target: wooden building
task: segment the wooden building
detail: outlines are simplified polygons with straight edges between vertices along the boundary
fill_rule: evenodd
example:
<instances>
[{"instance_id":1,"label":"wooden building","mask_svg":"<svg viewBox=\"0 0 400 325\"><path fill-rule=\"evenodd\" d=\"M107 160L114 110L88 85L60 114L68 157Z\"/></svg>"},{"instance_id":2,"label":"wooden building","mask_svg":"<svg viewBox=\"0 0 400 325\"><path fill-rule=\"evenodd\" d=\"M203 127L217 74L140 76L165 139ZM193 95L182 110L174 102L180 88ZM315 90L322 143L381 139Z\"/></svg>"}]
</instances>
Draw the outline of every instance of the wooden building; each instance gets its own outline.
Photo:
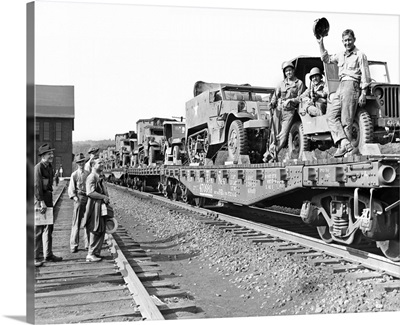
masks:
<instances>
[{"instance_id":1,"label":"wooden building","mask_svg":"<svg viewBox=\"0 0 400 325\"><path fill-rule=\"evenodd\" d=\"M62 166L63 176L69 177L72 172L73 151L72 142L72 132L74 128L74 86L35 85L35 142L36 154L38 149L42 144L47 143L53 148L55 148L54 155L53 165L56 171ZM35 165L38 161L39 156L36 156Z\"/></svg>"}]
</instances>

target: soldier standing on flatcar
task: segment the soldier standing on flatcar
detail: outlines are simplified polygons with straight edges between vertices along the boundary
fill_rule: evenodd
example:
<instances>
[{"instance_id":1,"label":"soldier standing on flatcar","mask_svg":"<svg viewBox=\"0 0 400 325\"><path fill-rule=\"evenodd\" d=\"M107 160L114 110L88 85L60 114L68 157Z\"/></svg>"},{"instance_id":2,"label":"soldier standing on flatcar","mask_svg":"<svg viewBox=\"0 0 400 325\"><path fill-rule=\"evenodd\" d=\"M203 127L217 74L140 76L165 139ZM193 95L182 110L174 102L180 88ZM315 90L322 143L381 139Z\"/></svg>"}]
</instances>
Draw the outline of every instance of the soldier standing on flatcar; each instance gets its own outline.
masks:
<instances>
[{"instance_id":1,"label":"soldier standing on flatcar","mask_svg":"<svg viewBox=\"0 0 400 325\"><path fill-rule=\"evenodd\" d=\"M79 241L79 231L81 224L81 222L84 217L87 201L88 201L86 191L86 182L87 178L90 173L84 169L85 159L83 153L75 155L75 162L79 168L71 174L70 181L68 189L68 194L70 198L74 200L74 208L73 212L71 233L70 240L70 248L72 254L78 251ZM89 235L86 227L83 234L85 248L88 249L89 245L88 241Z\"/></svg>"},{"instance_id":2,"label":"soldier standing on flatcar","mask_svg":"<svg viewBox=\"0 0 400 325\"><path fill-rule=\"evenodd\" d=\"M54 173L52 165L54 155L53 153L54 149L50 148L49 144L44 144L38 148L38 154L41 160L34 168L34 183L35 199L40 209L40 213L45 213L48 206L49 207L53 207L53 198L52 194L53 188L53 181ZM41 246L43 246L43 252L44 262L48 261L57 262L62 260L62 257L58 257L53 254L52 247L52 242L53 224L49 224L47 225L35 225L34 255L35 259L35 266L42 266L43 262L39 257Z\"/></svg>"},{"instance_id":3,"label":"soldier standing on flatcar","mask_svg":"<svg viewBox=\"0 0 400 325\"><path fill-rule=\"evenodd\" d=\"M101 214L101 203L109 204L109 199L107 191L103 185L103 181L100 176L104 167L103 161L100 159L96 159L92 168L92 171L86 181L86 190L88 198L83 224L90 233L88 254L85 261L92 262L98 262L102 260L100 254L102 247L106 230L106 220Z\"/></svg>"},{"instance_id":4,"label":"soldier standing on flatcar","mask_svg":"<svg viewBox=\"0 0 400 325\"><path fill-rule=\"evenodd\" d=\"M317 39L320 49L322 61L326 63L333 63L338 65L338 71L340 82L339 86L331 101L327 111L327 120L334 143L338 145L338 149L333 157L340 157L353 152L354 148L351 143L352 139L352 126L358 103L362 108L366 103L366 98L367 88L370 82L370 74L368 62L366 55L355 46L355 36L353 30L347 28L342 34L342 42L346 50L330 56L325 48L322 35Z\"/></svg>"},{"instance_id":5,"label":"soldier standing on flatcar","mask_svg":"<svg viewBox=\"0 0 400 325\"><path fill-rule=\"evenodd\" d=\"M272 143L269 152L264 153L264 161L268 161L275 157L285 144L288 138L289 130L291 123L293 119L295 110L299 103L299 96L304 92L305 87L302 81L296 77L294 73L295 71L294 65L289 61L282 63L282 70L285 78L277 87L271 99L270 105L271 109L275 109L274 119L275 129L278 134L274 134L278 142L276 149Z\"/></svg>"}]
</instances>

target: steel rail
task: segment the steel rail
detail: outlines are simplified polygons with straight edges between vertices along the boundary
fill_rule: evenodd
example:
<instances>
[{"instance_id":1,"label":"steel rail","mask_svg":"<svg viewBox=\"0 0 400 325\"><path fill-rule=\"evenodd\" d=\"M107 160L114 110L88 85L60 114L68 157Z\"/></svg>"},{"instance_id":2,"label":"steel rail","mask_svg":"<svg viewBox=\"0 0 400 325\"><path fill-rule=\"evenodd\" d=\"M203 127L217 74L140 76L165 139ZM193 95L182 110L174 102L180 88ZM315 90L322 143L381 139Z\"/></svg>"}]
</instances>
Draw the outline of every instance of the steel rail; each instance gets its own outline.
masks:
<instances>
[{"instance_id":1,"label":"steel rail","mask_svg":"<svg viewBox=\"0 0 400 325\"><path fill-rule=\"evenodd\" d=\"M118 269L125 281L128 289L136 303L141 314L144 320L165 320L164 317L134 271L115 240L112 234L106 234L106 240L110 250L119 269ZM56 189L53 202L53 207L57 204L68 184L68 181L65 185L61 185ZM61 190L58 189L62 186Z\"/></svg>"},{"instance_id":2,"label":"steel rail","mask_svg":"<svg viewBox=\"0 0 400 325\"><path fill-rule=\"evenodd\" d=\"M281 239L298 243L304 246L333 256L342 258L349 262L359 264L371 269L379 271L400 279L400 263L392 261L381 256L373 254L345 246L330 243L326 243L322 240L309 237L286 230L267 225L262 224L217 212L208 210L205 208L193 207L185 203L177 201L173 201L167 198L126 188L127 190L151 199L154 199L181 207L183 209L203 214L216 216L221 220L232 223L258 231L264 234L278 237ZM281 212L279 214L293 216L293 214Z\"/></svg>"}]
</instances>

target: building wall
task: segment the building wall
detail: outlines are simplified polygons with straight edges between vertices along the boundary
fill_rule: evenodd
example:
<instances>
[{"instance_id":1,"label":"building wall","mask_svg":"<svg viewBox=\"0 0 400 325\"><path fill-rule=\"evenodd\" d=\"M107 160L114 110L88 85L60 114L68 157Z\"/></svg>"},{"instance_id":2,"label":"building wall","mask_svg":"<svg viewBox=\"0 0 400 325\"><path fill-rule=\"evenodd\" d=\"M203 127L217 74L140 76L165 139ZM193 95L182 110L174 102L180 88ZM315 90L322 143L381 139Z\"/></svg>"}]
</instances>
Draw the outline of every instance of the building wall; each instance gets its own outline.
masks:
<instances>
[{"instance_id":1,"label":"building wall","mask_svg":"<svg viewBox=\"0 0 400 325\"><path fill-rule=\"evenodd\" d=\"M63 171L63 176L69 177L72 172L72 167L73 155L72 142L73 118L56 118L36 117L35 122L35 130L36 152L41 145L48 143L51 148L55 148L54 154L53 167L58 170L61 164L62 165ZM56 135L56 124L60 122L61 128L61 132ZM45 123L49 124L49 130L48 134L45 134ZM35 164L39 161L39 158L37 155Z\"/></svg>"}]
</instances>

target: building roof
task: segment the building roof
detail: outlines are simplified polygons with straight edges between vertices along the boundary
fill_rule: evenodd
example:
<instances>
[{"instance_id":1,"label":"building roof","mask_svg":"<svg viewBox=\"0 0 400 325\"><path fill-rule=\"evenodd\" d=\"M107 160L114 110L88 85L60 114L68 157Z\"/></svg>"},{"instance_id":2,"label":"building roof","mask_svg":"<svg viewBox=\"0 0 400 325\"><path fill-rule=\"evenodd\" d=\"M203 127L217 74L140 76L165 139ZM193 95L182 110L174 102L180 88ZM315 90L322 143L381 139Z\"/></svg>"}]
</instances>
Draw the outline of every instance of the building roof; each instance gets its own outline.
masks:
<instances>
[{"instance_id":1,"label":"building roof","mask_svg":"<svg viewBox=\"0 0 400 325\"><path fill-rule=\"evenodd\" d=\"M46 117L69 118L74 118L74 86L64 86L42 85L35 85L35 113L36 117Z\"/></svg>"}]
</instances>

